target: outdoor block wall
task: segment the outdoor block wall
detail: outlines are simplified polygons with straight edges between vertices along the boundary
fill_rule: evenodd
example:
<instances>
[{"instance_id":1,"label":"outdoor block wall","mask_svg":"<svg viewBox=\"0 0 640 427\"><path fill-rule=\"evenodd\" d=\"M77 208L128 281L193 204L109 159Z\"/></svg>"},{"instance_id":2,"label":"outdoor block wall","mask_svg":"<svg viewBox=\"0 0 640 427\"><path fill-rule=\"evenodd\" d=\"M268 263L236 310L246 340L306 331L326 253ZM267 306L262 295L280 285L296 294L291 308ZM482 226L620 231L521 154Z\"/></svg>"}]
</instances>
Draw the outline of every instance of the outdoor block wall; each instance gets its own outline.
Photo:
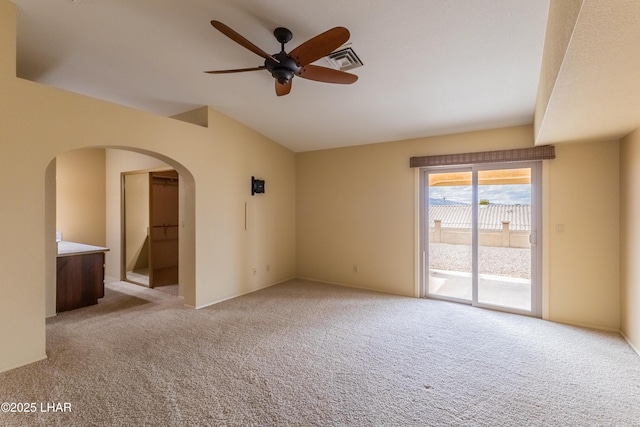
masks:
<instances>
[{"instance_id":1,"label":"outdoor block wall","mask_svg":"<svg viewBox=\"0 0 640 427\"><path fill-rule=\"evenodd\" d=\"M510 230L509 226L509 222L503 222L501 230L479 230L479 246L507 247L518 248L530 248L529 237L529 231ZM429 241L432 243L442 243L453 244L470 245L472 240L471 230L468 228L456 228L442 227L440 220L434 220L435 226L429 228Z\"/></svg>"}]
</instances>

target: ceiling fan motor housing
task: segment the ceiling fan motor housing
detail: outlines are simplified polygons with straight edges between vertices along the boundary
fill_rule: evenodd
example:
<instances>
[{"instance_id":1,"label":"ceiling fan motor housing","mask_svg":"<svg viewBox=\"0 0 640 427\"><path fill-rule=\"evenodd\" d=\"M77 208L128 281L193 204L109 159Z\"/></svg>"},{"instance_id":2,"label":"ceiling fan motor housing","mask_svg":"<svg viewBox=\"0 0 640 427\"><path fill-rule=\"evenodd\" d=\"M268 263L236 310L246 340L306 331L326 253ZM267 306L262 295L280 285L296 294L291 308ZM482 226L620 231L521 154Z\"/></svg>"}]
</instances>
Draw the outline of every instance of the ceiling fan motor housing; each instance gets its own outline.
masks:
<instances>
[{"instance_id":1,"label":"ceiling fan motor housing","mask_svg":"<svg viewBox=\"0 0 640 427\"><path fill-rule=\"evenodd\" d=\"M294 59L289 56L284 52L280 52L270 57L265 59L265 65L267 69L278 82L282 84L286 84L290 80L298 73L300 72L301 68Z\"/></svg>"}]
</instances>

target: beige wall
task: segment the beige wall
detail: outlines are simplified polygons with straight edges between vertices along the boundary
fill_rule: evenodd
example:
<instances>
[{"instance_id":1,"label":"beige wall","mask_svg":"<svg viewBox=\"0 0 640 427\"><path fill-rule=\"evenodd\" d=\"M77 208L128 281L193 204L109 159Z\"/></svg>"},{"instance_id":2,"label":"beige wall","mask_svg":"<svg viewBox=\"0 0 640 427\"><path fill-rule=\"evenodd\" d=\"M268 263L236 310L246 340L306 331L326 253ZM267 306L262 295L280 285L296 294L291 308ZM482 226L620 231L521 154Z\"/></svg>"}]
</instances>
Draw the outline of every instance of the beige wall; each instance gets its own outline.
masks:
<instances>
[{"instance_id":1,"label":"beige wall","mask_svg":"<svg viewBox=\"0 0 640 427\"><path fill-rule=\"evenodd\" d=\"M548 242L549 254L549 307L549 320L618 331L620 325L619 266L619 202L619 142L606 142L575 144L561 144L556 146L557 158L549 163L548 215L545 219L549 228ZM556 231L558 223L565 227L562 233Z\"/></svg>"},{"instance_id":2,"label":"beige wall","mask_svg":"<svg viewBox=\"0 0 640 427\"><path fill-rule=\"evenodd\" d=\"M621 141L620 163L621 201L621 329L627 339L634 347L640 353L640 263L637 258L640 251L640 130L636 130Z\"/></svg>"},{"instance_id":3,"label":"beige wall","mask_svg":"<svg viewBox=\"0 0 640 427\"><path fill-rule=\"evenodd\" d=\"M0 2L0 21L2 25L0 25L0 76L14 76L16 72L16 20L14 19L16 7L15 4L5 0Z\"/></svg>"},{"instance_id":4,"label":"beige wall","mask_svg":"<svg viewBox=\"0 0 640 427\"><path fill-rule=\"evenodd\" d=\"M297 273L302 277L368 288L408 296L416 295L418 262L415 257L418 237L416 221L416 172L407 166L411 156L525 147L533 145L532 126L510 128L298 154L297 207ZM557 159L545 162L543 197L543 223L547 224L543 257L548 264L543 275L543 316L551 320L612 330L619 329L619 295L618 142L608 143L595 143L560 145L556 147ZM555 233L555 224L564 224L565 233Z\"/></svg>"},{"instance_id":5,"label":"beige wall","mask_svg":"<svg viewBox=\"0 0 640 427\"><path fill-rule=\"evenodd\" d=\"M88 149L86 150L77 150L61 154L56 157L56 230L62 232L64 240L100 246L104 246L106 229L105 222L106 203L105 192L105 149Z\"/></svg>"},{"instance_id":6,"label":"beige wall","mask_svg":"<svg viewBox=\"0 0 640 427\"><path fill-rule=\"evenodd\" d=\"M533 146L533 131L531 125L493 130L303 153L297 154L297 272L299 276L409 296L417 296L417 264L416 257L418 240L416 227L418 170L409 168L409 157L416 156L527 147Z\"/></svg>"},{"instance_id":7,"label":"beige wall","mask_svg":"<svg viewBox=\"0 0 640 427\"><path fill-rule=\"evenodd\" d=\"M13 243L0 249L0 292L4 296L0 300L0 371L10 369L45 357L45 296L49 294L52 267L55 263L55 222L51 220L55 208L50 181L56 173L51 161L62 153L81 148L128 148L141 153L153 154L179 171L185 178L191 213L181 218L183 227L192 237L189 250L184 250L192 261L193 295L185 295L185 300L196 306L206 305L285 280L295 275L295 157L292 152L221 114L209 109L208 128L150 114L22 80L0 66L0 140L2 144L0 168L5 185L0 188L0 197L11 202L0 205L0 232L5 240ZM7 0L0 0L0 28L15 26L15 5ZM252 174L267 181L267 194L251 197L249 185ZM0 58L15 54L2 40ZM245 203L249 212L249 228L245 230Z\"/></svg>"}]
</instances>

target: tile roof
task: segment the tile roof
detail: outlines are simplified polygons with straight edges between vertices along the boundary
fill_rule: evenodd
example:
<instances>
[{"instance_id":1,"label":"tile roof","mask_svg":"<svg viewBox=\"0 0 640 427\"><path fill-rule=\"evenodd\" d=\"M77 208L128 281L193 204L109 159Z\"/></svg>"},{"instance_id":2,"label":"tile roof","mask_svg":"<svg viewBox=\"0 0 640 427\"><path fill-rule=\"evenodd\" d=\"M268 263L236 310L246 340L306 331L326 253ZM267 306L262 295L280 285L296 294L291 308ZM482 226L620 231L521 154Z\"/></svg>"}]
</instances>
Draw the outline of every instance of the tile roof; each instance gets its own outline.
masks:
<instances>
[{"instance_id":1,"label":"tile roof","mask_svg":"<svg viewBox=\"0 0 640 427\"><path fill-rule=\"evenodd\" d=\"M531 212L530 205L480 205L478 213L478 225L480 229L502 229L502 221L510 221L510 230L530 230L531 219ZM429 226L434 227L434 220L442 220L442 228L470 228L472 220L472 205L437 205L429 207Z\"/></svg>"}]
</instances>

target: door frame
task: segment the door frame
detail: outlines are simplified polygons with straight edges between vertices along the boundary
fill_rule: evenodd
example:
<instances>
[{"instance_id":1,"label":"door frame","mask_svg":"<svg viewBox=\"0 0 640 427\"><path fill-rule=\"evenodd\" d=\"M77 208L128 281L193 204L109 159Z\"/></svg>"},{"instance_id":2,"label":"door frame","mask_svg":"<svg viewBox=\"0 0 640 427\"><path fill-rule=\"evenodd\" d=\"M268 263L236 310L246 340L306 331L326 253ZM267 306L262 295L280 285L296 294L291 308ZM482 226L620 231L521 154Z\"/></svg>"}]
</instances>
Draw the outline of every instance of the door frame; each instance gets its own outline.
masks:
<instances>
[{"instance_id":1,"label":"door frame","mask_svg":"<svg viewBox=\"0 0 640 427\"><path fill-rule=\"evenodd\" d=\"M493 163L453 166L441 166L420 168L420 258L420 273L419 296L423 298L430 298L468 304L477 307L537 317L542 317L542 255L543 239L542 216L542 161L529 161L525 162ZM516 169L521 168L531 168L531 231L530 240L532 244L531 251L531 311L521 310L478 302L478 214L477 210L478 202L478 172L485 170ZM452 172L472 172L472 204L475 208L472 212L472 295L471 301L448 297L429 295L429 261L428 257L429 233L429 222L428 201L425 193L428 188L428 176L432 173L449 173Z\"/></svg>"},{"instance_id":2,"label":"door frame","mask_svg":"<svg viewBox=\"0 0 640 427\"><path fill-rule=\"evenodd\" d=\"M126 264L127 252L126 247L127 243L126 232L126 210L127 208L125 198L126 187L125 182L125 177L129 175L147 175L149 192L151 191L151 173L158 172L163 172L174 171L178 173L178 179L181 180L182 176L178 170L170 166L166 167L162 167L147 169L125 171L120 173L120 262L120 280L146 287L153 288L152 283L151 260L149 260L149 284L144 284L127 278L127 268ZM147 234L150 239L151 227L151 212L148 213L148 230ZM146 204L150 204L150 193ZM179 267L180 269L180 257L179 259ZM177 281L180 282L180 277ZM177 208L180 210L180 206Z\"/></svg>"}]
</instances>

